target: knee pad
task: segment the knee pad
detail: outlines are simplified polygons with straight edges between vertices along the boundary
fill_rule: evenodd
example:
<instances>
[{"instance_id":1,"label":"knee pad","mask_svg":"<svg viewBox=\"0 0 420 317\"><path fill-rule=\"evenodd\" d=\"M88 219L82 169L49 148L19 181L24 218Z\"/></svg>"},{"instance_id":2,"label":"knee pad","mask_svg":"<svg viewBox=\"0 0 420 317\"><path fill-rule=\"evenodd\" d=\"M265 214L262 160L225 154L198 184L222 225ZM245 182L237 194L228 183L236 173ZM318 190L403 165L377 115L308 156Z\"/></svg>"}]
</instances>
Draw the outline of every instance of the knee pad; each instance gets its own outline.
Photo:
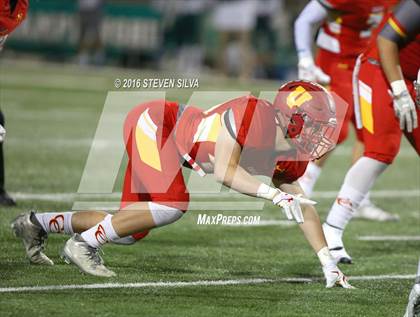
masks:
<instances>
[{"instance_id":1,"label":"knee pad","mask_svg":"<svg viewBox=\"0 0 420 317\"><path fill-rule=\"evenodd\" d=\"M155 203L153 202L149 202L149 206L153 219L157 228L174 222L181 218L183 214L181 210L164 205Z\"/></svg>"},{"instance_id":2,"label":"knee pad","mask_svg":"<svg viewBox=\"0 0 420 317\"><path fill-rule=\"evenodd\" d=\"M149 202L149 206L153 219L157 228L174 222L183 216L183 212L178 209L167 206L160 204ZM114 240L113 243L123 245L129 245L133 244L147 236L150 230L145 231L141 232L125 237Z\"/></svg>"}]
</instances>

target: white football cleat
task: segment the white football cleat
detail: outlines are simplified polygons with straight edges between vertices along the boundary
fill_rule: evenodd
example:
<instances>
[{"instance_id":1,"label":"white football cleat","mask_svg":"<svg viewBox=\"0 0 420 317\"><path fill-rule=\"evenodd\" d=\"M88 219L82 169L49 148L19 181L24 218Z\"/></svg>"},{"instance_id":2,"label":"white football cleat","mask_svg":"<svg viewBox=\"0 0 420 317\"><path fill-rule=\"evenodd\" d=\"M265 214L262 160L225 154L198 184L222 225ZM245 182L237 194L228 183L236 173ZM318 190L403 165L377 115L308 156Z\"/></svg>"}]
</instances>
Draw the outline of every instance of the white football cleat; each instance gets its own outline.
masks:
<instances>
[{"instance_id":1,"label":"white football cleat","mask_svg":"<svg viewBox=\"0 0 420 317\"><path fill-rule=\"evenodd\" d=\"M409 300L404 317L420 317L420 284L416 283L413 287L411 291L409 296Z\"/></svg>"},{"instance_id":2,"label":"white football cleat","mask_svg":"<svg viewBox=\"0 0 420 317\"><path fill-rule=\"evenodd\" d=\"M74 234L66 243L64 247L61 255L65 262L69 264L72 263L76 265L82 272L96 276L105 277L112 277L117 275L115 273L104 266L103 261L99 253L100 249L92 247L85 241L83 239L80 234Z\"/></svg>"},{"instance_id":3,"label":"white football cleat","mask_svg":"<svg viewBox=\"0 0 420 317\"><path fill-rule=\"evenodd\" d=\"M369 202L369 203L359 206L359 208L354 211L353 217L355 218L364 219L381 222L395 221L399 221L399 216L385 211L371 202Z\"/></svg>"},{"instance_id":4,"label":"white football cleat","mask_svg":"<svg viewBox=\"0 0 420 317\"><path fill-rule=\"evenodd\" d=\"M326 223L324 223L322 227L327 243L329 249L331 254L337 263L352 264L352 259L345 249L342 240L342 236L343 230L338 229L331 226Z\"/></svg>"},{"instance_id":5,"label":"white football cleat","mask_svg":"<svg viewBox=\"0 0 420 317\"><path fill-rule=\"evenodd\" d=\"M341 271L337 266L333 266L329 268L325 267L322 268L326 281L326 288L331 288L335 286L336 286L349 289L353 289L355 288L351 285L350 285L347 278Z\"/></svg>"},{"instance_id":6,"label":"white football cleat","mask_svg":"<svg viewBox=\"0 0 420 317\"><path fill-rule=\"evenodd\" d=\"M34 211L29 213L23 214L20 215L11 222L11 227L16 237L21 238L24 245L26 251L26 255L31 263L35 264L48 265L54 265L54 263L49 257L44 254L45 244L48 236L41 226L31 221L31 216L34 215Z\"/></svg>"}]
</instances>

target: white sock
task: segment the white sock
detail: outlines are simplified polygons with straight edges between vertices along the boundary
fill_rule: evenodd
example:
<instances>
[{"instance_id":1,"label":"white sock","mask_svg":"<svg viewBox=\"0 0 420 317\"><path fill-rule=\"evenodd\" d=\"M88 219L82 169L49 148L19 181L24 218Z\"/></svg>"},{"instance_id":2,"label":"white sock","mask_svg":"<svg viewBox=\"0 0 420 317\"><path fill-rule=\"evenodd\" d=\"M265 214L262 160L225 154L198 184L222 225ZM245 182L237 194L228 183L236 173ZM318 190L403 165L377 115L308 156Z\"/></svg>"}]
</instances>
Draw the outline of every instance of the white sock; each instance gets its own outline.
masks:
<instances>
[{"instance_id":1,"label":"white sock","mask_svg":"<svg viewBox=\"0 0 420 317\"><path fill-rule=\"evenodd\" d=\"M372 203L370 199L370 192L368 192L365 197L360 204L359 208L360 207L372 205Z\"/></svg>"},{"instance_id":2,"label":"white sock","mask_svg":"<svg viewBox=\"0 0 420 317\"><path fill-rule=\"evenodd\" d=\"M304 192L307 197L311 197L313 192L313 189L321 173L322 169L322 168L317 165L313 162L311 160L308 165L304 174L300 177L298 181Z\"/></svg>"},{"instance_id":3,"label":"white sock","mask_svg":"<svg viewBox=\"0 0 420 317\"><path fill-rule=\"evenodd\" d=\"M113 216L109 214L104 218L105 219L91 228L81 233L82 238L88 243L91 247L98 248L105 244L105 243L110 242L116 240L120 238L116 232L112 224L112 220Z\"/></svg>"},{"instance_id":4,"label":"white sock","mask_svg":"<svg viewBox=\"0 0 420 317\"><path fill-rule=\"evenodd\" d=\"M44 230L48 233L63 233L71 235L74 233L73 231L71 219L72 219L73 212L63 212L59 213L55 212L50 212L46 213L35 213L34 215L37 220Z\"/></svg>"},{"instance_id":5,"label":"white sock","mask_svg":"<svg viewBox=\"0 0 420 317\"><path fill-rule=\"evenodd\" d=\"M342 186L336 200L328 214L326 222L332 226L340 229L344 229L353 216L353 212L358 208L380 174L385 170L388 165L373 159L365 157L362 157L354 164L347 173Z\"/></svg>"},{"instance_id":6,"label":"white sock","mask_svg":"<svg viewBox=\"0 0 420 317\"><path fill-rule=\"evenodd\" d=\"M353 212L357 209L364 196L364 194L357 191L357 190L346 184L343 184L341 188L337 198L332 207L327 217L326 223L331 226L343 230L346 226L353 216Z\"/></svg>"},{"instance_id":7,"label":"white sock","mask_svg":"<svg viewBox=\"0 0 420 317\"><path fill-rule=\"evenodd\" d=\"M420 259L418 265L417 276L419 276L420 278Z\"/></svg>"}]
</instances>

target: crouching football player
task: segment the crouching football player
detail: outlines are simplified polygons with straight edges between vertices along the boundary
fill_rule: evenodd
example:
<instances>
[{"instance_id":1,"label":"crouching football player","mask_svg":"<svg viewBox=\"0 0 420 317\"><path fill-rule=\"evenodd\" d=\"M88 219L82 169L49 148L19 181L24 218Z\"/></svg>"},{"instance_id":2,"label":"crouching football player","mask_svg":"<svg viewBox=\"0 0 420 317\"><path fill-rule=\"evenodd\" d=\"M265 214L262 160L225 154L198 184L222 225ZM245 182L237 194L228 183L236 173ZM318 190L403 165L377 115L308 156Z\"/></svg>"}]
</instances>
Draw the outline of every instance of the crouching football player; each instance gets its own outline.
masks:
<instances>
[{"instance_id":1,"label":"crouching football player","mask_svg":"<svg viewBox=\"0 0 420 317\"><path fill-rule=\"evenodd\" d=\"M104 266L99 249L107 242L128 244L144 237L150 229L170 224L181 218L188 208L189 196L182 173L182 164L187 165L202 176L212 172L218 181L231 188L242 193L271 201L282 208L289 220L295 219L312 247L319 257L326 280L326 287L340 286L351 289L346 278L338 268L328 249L313 201L303 198L303 192L296 181L303 173L309 159L322 156L334 147L334 139L338 139L338 133L334 101L329 93L319 85L304 81L288 82L280 88L274 103L251 96L245 96L228 101L205 111L198 108L164 100L151 101L137 106L127 116L124 128L124 137L129 160L123 187L121 210L114 215L103 212L89 212L33 213L21 215L11 223L16 235L23 240L28 258L34 263L54 264L44 253L44 241L49 233L62 232L73 235L65 244L62 255L66 262L75 264L82 271L93 275L110 277L116 274ZM271 175L276 188L261 182L254 175Z\"/></svg>"}]
</instances>

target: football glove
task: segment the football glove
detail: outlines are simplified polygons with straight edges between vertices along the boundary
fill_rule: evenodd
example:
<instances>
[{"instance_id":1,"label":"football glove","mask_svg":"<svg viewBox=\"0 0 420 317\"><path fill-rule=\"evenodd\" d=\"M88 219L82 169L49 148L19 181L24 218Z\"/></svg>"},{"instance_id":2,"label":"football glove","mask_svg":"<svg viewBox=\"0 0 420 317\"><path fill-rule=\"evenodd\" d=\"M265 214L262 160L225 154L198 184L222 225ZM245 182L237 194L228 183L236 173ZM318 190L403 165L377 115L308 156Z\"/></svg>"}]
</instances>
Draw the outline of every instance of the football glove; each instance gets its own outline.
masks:
<instances>
[{"instance_id":1,"label":"football glove","mask_svg":"<svg viewBox=\"0 0 420 317\"><path fill-rule=\"evenodd\" d=\"M0 125L0 142L1 144L4 140L6 135L6 131L2 125Z\"/></svg>"},{"instance_id":2,"label":"football glove","mask_svg":"<svg viewBox=\"0 0 420 317\"><path fill-rule=\"evenodd\" d=\"M298 78L301 79L319 83L320 84L326 85L330 83L331 79L329 75L325 74L318 66L316 66L312 58L310 57L304 57L299 60L298 67Z\"/></svg>"},{"instance_id":3,"label":"football glove","mask_svg":"<svg viewBox=\"0 0 420 317\"><path fill-rule=\"evenodd\" d=\"M302 197L302 194L292 195L277 189L277 193L274 196L272 200L274 204L281 207L288 220L294 220L300 224L304 222L304 219L300 205L303 204L315 205L317 202Z\"/></svg>"},{"instance_id":4,"label":"football glove","mask_svg":"<svg viewBox=\"0 0 420 317\"><path fill-rule=\"evenodd\" d=\"M353 289L355 288L351 285L350 285L347 278L336 265L330 265L326 266L323 266L322 268L326 281L326 288L331 288L335 286L336 286L348 289Z\"/></svg>"},{"instance_id":5,"label":"football glove","mask_svg":"<svg viewBox=\"0 0 420 317\"><path fill-rule=\"evenodd\" d=\"M408 132L412 132L413 129L417 128L418 122L416 108L415 104L403 80L399 80L391 83L393 100L393 105L395 113L399 120L401 130L405 130Z\"/></svg>"},{"instance_id":6,"label":"football glove","mask_svg":"<svg viewBox=\"0 0 420 317\"><path fill-rule=\"evenodd\" d=\"M409 300L404 317L420 317L420 284L416 283L413 287L411 291L409 296Z\"/></svg>"}]
</instances>

